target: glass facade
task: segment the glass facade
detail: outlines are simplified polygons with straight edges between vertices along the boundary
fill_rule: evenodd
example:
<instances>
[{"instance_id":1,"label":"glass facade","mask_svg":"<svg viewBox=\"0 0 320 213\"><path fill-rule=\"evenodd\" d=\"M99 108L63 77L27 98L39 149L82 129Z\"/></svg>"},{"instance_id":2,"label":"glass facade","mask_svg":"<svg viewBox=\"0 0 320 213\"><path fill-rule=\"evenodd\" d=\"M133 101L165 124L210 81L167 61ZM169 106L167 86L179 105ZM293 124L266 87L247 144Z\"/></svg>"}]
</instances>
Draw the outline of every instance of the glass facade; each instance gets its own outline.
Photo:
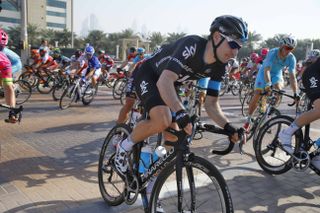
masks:
<instances>
[{"instance_id":1,"label":"glass facade","mask_svg":"<svg viewBox=\"0 0 320 213\"><path fill-rule=\"evenodd\" d=\"M66 9L66 2L55 0L47 0L47 6L50 6L60 8Z\"/></svg>"},{"instance_id":2,"label":"glass facade","mask_svg":"<svg viewBox=\"0 0 320 213\"><path fill-rule=\"evenodd\" d=\"M49 27L60 28L65 29L66 28L66 24L61 24L57 23L47 22L47 26Z\"/></svg>"},{"instance_id":3,"label":"glass facade","mask_svg":"<svg viewBox=\"0 0 320 213\"><path fill-rule=\"evenodd\" d=\"M0 17L0 22L14 23L17 24L15 23L20 24L21 23L21 19L12 18L4 17Z\"/></svg>"},{"instance_id":4,"label":"glass facade","mask_svg":"<svg viewBox=\"0 0 320 213\"><path fill-rule=\"evenodd\" d=\"M64 17L65 18L66 17L66 13L57 12L51 11L47 11L47 15L52 16L60 17Z\"/></svg>"}]
</instances>

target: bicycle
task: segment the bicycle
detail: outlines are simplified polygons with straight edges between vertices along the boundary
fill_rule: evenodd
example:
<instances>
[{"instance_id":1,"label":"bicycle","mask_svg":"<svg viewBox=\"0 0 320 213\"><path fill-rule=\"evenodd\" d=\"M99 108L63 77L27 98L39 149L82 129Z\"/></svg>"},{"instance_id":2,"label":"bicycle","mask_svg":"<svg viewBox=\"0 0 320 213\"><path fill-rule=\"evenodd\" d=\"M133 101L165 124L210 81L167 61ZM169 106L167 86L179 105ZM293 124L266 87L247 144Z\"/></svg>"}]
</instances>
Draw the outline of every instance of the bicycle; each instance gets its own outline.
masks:
<instances>
[{"instance_id":1,"label":"bicycle","mask_svg":"<svg viewBox=\"0 0 320 213\"><path fill-rule=\"evenodd\" d=\"M313 171L320 176L320 170L314 167L310 162L315 156L320 154L320 149L313 149L315 142L310 137L310 124L304 126L304 131L302 127L296 131L293 136L293 144L292 146L294 151L293 154L287 152L283 147L281 143L278 138L279 132L284 128L288 127L295 119L291 117L286 115L281 115L273 118L264 124L260 131L257 139L257 143L255 149L256 158L258 163L263 170L270 174L282 174L288 171L292 168L297 171L303 172L310 167ZM312 107L309 102L308 109L309 111Z\"/></svg>"},{"instance_id":2,"label":"bicycle","mask_svg":"<svg viewBox=\"0 0 320 213\"><path fill-rule=\"evenodd\" d=\"M24 103L30 99L32 93L32 89L30 85L27 81L21 80L14 80L13 83L13 87L15 95L16 100L16 104L19 105L23 104ZM0 98L4 98L4 91L3 87L0 87Z\"/></svg>"},{"instance_id":3,"label":"bicycle","mask_svg":"<svg viewBox=\"0 0 320 213\"><path fill-rule=\"evenodd\" d=\"M233 212L233 208L231 196L225 181L223 177L216 167L207 160L196 155L190 151L189 144L191 140L184 131L178 131L171 129L167 130L178 138L177 142L164 142L172 147L165 156L154 162L144 174L138 173L138 168L141 149L144 142L136 144L129 156L129 169L125 176L122 176L116 169L114 165L115 151L113 138L118 138L118 142L125 139L131 133L131 129L128 125L122 124L118 124L110 131L105 140L100 153L98 173L100 190L105 202L112 206L119 205L124 202L130 205L135 202L140 193L143 203L144 212L156 212L160 204L162 209L166 212L184 212L188 211L195 212L197 211L202 212L214 211L221 212ZM147 199L146 190L147 183L155 176L157 176L151 193L150 200ZM219 134L227 134L223 129ZM156 144L159 146L159 139ZM208 198L210 201L203 201Z\"/></svg>"},{"instance_id":4,"label":"bicycle","mask_svg":"<svg viewBox=\"0 0 320 213\"><path fill-rule=\"evenodd\" d=\"M81 99L82 103L85 105L89 105L92 101L94 99L95 93L94 89L91 83L81 82L81 78L77 77L76 78L64 91L60 99L59 103L59 107L62 109L66 109L70 107L73 102L76 102Z\"/></svg>"},{"instance_id":5,"label":"bicycle","mask_svg":"<svg viewBox=\"0 0 320 213\"><path fill-rule=\"evenodd\" d=\"M277 90L273 89L271 92L271 95L267 97L267 101L266 103L267 105L264 112L261 109L262 107L260 102L260 108L259 112L257 116L251 120L251 128L250 128L247 136L247 140L249 140L253 137L253 143L257 138L257 133L262 125L268 120L274 116L278 116L282 113L276 108L279 102L279 97L281 101L283 95L292 99L295 99L295 97L287 94L284 90ZM292 106L296 103L293 102L292 104L288 104L288 106ZM266 96L266 93L261 94ZM252 145L255 146L255 143Z\"/></svg>"}]
</instances>

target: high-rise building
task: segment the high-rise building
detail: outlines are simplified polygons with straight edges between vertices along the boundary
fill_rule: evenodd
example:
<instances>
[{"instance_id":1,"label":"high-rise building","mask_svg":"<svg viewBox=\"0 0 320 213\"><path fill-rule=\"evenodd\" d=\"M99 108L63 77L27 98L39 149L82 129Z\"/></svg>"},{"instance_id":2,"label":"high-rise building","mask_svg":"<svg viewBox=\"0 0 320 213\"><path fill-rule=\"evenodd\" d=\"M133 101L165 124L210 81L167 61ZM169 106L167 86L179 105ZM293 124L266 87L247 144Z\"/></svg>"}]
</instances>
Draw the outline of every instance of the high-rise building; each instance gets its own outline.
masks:
<instances>
[{"instance_id":1,"label":"high-rise building","mask_svg":"<svg viewBox=\"0 0 320 213\"><path fill-rule=\"evenodd\" d=\"M61 30L66 29L72 32L72 17L73 9L72 11L73 4L73 0L25 0L27 7L27 23L30 24L36 25L41 28L48 28L56 30ZM21 0L2 0L2 10L0 13L0 26L6 28L11 26L15 26L20 25L21 21Z\"/></svg>"}]
</instances>

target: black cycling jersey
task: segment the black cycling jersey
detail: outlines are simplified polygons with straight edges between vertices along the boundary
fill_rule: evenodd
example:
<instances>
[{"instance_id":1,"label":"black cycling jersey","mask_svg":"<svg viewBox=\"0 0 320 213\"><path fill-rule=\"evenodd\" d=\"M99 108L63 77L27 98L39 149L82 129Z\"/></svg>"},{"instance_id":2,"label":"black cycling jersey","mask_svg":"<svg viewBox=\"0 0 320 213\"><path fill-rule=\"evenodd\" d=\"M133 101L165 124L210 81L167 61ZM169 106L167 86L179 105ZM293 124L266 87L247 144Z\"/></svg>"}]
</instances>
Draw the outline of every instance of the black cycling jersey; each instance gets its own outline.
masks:
<instances>
[{"instance_id":1,"label":"black cycling jersey","mask_svg":"<svg viewBox=\"0 0 320 213\"><path fill-rule=\"evenodd\" d=\"M180 39L173 43L168 45L163 46L158 50L154 52L151 58L147 59L146 62L152 69L150 70L155 75L159 77L163 70L167 69L172 71L176 73L179 77L178 82L183 82L187 80L197 80L201 78L210 77L211 83L210 81L207 95L218 96L220 87L220 82L222 81L225 74L225 69L226 65L218 62L211 64L206 64L204 61L204 53L207 43L207 39L198 36L192 35Z\"/></svg>"},{"instance_id":2,"label":"black cycling jersey","mask_svg":"<svg viewBox=\"0 0 320 213\"><path fill-rule=\"evenodd\" d=\"M150 111L154 106L166 105L162 99L156 84L162 72L167 69L177 74L179 77L175 84L180 84L189 80L197 80L205 77L209 77L211 78L208 85L207 95L218 97L221 82L225 73L225 66L227 65L218 62L211 64L206 64L204 61L204 54L207 42L207 40L198 36L187 36L182 38L171 44L163 46L158 50L153 53L153 55L138 67L133 74L134 78L134 84L136 92L143 104L146 111Z\"/></svg>"},{"instance_id":3,"label":"black cycling jersey","mask_svg":"<svg viewBox=\"0 0 320 213\"><path fill-rule=\"evenodd\" d=\"M302 76L302 80L305 91L307 95L311 101L312 102L319 98L320 98L320 58L318 58L318 60L307 67Z\"/></svg>"}]
</instances>

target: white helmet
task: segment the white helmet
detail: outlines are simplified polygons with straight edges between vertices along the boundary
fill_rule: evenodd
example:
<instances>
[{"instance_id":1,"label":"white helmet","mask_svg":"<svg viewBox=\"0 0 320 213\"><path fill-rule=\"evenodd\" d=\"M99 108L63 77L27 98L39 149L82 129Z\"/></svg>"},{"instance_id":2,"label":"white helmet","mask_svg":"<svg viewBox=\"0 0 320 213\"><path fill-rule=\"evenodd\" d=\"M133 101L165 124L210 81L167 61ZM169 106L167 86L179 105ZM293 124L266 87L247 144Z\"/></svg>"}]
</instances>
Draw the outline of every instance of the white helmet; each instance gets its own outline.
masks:
<instances>
[{"instance_id":1,"label":"white helmet","mask_svg":"<svg viewBox=\"0 0 320 213\"><path fill-rule=\"evenodd\" d=\"M314 49L310 51L309 51L307 56L307 60L314 59L318 58L320 55L320 50L318 49Z\"/></svg>"},{"instance_id":2,"label":"white helmet","mask_svg":"<svg viewBox=\"0 0 320 213\"><path fill-rule=\"evenodd\" d=\"M294 48L297 46L297 42L295 38L290 35L286 36L285 36L281 39L280 44L281 46L285 46L284 45L289 47Z\"/></svg>"}]
</instances>

